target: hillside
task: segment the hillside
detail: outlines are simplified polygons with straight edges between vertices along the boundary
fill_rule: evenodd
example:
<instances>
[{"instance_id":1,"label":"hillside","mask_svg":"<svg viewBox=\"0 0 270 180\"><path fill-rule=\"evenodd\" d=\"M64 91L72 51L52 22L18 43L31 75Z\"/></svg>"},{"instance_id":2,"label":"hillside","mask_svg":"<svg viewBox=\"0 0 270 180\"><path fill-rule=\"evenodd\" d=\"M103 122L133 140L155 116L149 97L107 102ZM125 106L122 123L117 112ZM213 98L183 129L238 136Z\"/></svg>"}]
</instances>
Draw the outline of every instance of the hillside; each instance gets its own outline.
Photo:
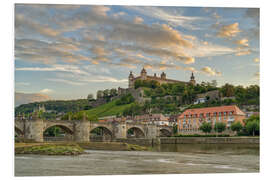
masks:
<instances>
[{"instance_id":1,"label":"hillside","mask_svg":"<svg viewBox=\"0 0 270 180\"><path fill-rule=\"evenodd\" d=\"M15 113L16 115L24 113L25 114L27 114L33 112L33 110L39 107L40 106L44 106L47 112L48 111L52 111L56 113L79 112L78 111L86 110L91 108L87 99L80 99L76 100L53 100L41 102L36 102L25 104L23 104L15 108Z\"/></svg>"},{"instance_id":2,"label":"hillside","mask_svg":"<svg viewBox=\"0 0 270 180\"><path fill-rule=\"evenodd\" d=\"M116 104L117 100L115 100L105 104L92 109L83 111L81 112L86 112L86 116L87 115L90 117L101 117L117 115L122 115L123 111L127 108L133 105L134 103L135 102L128 104L118 105Z\"/></svg>"}]
</instances>

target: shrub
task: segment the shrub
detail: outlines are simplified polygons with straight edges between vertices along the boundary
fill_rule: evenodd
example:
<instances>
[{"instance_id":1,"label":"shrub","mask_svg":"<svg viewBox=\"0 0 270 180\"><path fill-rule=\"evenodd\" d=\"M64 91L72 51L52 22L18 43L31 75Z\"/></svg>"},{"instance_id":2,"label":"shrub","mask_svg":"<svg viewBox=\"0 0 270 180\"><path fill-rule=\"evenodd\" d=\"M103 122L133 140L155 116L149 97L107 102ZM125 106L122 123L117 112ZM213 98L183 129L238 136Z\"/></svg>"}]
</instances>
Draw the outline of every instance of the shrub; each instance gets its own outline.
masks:
<instances>
[{"instance_id":1,"label":"shrub","mask_svg":"<svg viewBox=\"0 0 270 180\"><path fill-rule=\"evenodd\" d=\"M232 122L231 129L232 131L236 131L238 134L243 128L242 124L238 121L233 123Z\"/></svg>"},{"instance_id":2,"label":"shrub","mask_svg":"<svg viewBox=\"0 0 270 180\"><path fill-rule=\"evenodd\" d=\"M200 125L200 130L201 130L205 133L210 133L212 129L212 127L211 123L203 122L201 126Z\"/></svg>"},{"instance_id":3,"label":"shrub","mask_svg":"<svg viewBox=\"0 0 270 180\"><path fill-rule=\"evenodd\" d=\"M226 128L226 124L222 122L217 122L215 125L214 131L215 129L215 131L220 133L223 132Z\"/></svg>"}]
</instances>

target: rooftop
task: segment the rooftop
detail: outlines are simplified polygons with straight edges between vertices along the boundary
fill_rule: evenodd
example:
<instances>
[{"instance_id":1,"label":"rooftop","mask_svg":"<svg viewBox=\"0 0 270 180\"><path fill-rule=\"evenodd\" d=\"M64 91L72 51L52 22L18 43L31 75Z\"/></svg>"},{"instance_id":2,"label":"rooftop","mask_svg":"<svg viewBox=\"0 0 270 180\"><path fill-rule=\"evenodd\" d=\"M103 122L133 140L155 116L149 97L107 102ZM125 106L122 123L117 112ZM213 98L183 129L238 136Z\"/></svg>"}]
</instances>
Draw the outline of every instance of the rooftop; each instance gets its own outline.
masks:
<instances>
[{"instance_id":1,"label":"rooftop","mask_svg":"<svg viewBox=\"0 0 270 180\"><path fill-rule=\"evenodd\" d=\"M184 118L184 115L195 114L199 115L202 114L210 113L211 114L222 112L233 112L233 114L240 115L246 116L245 115L245 113L239 109L236 105L232 105L228 106L224 106L210 107L202 108L188 109L183 112L179 117L180 118Z\"/></svg>"}]
</instances>

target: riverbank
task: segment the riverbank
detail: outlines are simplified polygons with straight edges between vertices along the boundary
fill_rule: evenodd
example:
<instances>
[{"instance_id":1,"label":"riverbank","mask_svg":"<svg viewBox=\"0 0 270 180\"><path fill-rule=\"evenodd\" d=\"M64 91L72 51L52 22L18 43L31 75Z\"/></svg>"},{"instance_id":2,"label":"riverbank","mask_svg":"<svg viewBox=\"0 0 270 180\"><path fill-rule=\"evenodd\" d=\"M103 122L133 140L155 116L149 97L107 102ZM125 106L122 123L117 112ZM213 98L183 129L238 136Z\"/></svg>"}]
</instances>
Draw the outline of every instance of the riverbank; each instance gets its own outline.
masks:
<instances>
[{"instance_id":1,"label":"riverbank","mask_svg":"<svg viewBox=\"0 0 270 180\"><path fill-rule=\"evenodd\" d=\"M163 137L152 139L143 138L131 139L117 139L114 141L123 143L134 144L142 146L153 146L161 144L258 144L259 146L260 141L260 137L243 137L235 136L233 137Z\"/></svg>"},{"instance_id":2,"label":"riverbank","mask_svg":"<svg viewBox=\"0 0 270 180\"><path fill-rule=\"evenodd\" d=\"M236 136L232 137L174 137L164 138L160 138L160 144L259 144L260 142L260 138L258 137L243 137Z\"/></svg>"},{"instance_id":3,"label":"riverbank","mask_svg":"<svg viewBox=\"0 0 270 180\"><path fill-rule=\"evenodd\" d=\"M30 154L51 155L77 155L85 153L85 150L101 150L120 151L146 151L150 150L150 148L133 144L124 143L112 142L86 142L82 143L68 142L49 142L47 143L15 143L15 154Z\"/></svg>"}]
</instances>

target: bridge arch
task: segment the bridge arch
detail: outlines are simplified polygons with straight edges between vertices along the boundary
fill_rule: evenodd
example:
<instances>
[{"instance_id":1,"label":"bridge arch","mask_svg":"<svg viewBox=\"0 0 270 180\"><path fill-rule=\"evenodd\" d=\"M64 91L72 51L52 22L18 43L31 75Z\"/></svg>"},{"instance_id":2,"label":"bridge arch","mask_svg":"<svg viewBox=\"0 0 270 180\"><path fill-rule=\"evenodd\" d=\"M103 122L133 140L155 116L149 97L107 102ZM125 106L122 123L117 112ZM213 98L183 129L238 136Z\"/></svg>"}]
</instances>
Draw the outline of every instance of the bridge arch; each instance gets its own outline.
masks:
<instances>
[{"instance_id":1,"label":"bridge arch","mask_svg":"<svg viewBox=\"0 0 270 180\"><path fill-rule=\"evenodd\" d=\"M162 128L158 131L160 131L160 137L168 137L172 136L172 132L170 130L163 128Z\"/></svg>"},{"instance_id":2,"label":"bridge arch","mask_svg":"<svg viewBox=\"0 0 270 180\"><path fill-rule=\"evenodd\" d=\"M65 125L61 124L56 124L52 123L54 124L48 125L48 126L44 128L43 135L43 139L46 141L68 141L73 140L73 134L74 134L73 130L69 127ZM57 130L57 132L52 132L55 130ZM56 129L57 128L59 129Z\"/></svg>"},{"instance_id":3,"label":"bridge arch","mask_svg":"<svg viewBox=\"0 0 270 180\"><path fill-rule=\"evenodd\" d=\"M113 137L113 131L108 128L104 126L96 126L98 127L94 127L90 129L89 137L90 141L112 141Z\"/></svg>"},{"instance_id":4,"label":"bridge arch","mask_svg":"<svg viewBox=\"0 0 270 180\"><path fill-rule=\"evenodd\" d=\"M127 138L144 138L146 137L145 133L142 128L136 126L132 126L134 127L131 127L127 129L127 133L125 134L127 134Z\"/></svg>"}]
</instances>

